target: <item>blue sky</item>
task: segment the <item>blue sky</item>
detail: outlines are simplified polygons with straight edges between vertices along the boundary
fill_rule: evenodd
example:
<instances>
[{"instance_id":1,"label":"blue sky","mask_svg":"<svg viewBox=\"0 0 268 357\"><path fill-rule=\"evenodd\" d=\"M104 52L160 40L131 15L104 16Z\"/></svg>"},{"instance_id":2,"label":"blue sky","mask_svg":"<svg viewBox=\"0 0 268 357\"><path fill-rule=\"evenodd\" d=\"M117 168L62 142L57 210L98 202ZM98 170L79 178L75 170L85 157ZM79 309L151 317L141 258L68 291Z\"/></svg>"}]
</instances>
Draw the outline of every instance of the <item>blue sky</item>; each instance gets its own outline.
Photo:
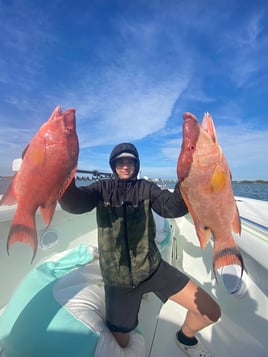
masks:
<instances>
[{"instance_id":1,"label":"blue sky","mask_svg":"<svg viewBox=\"0 0 268 357\"><path fill-rule=\"evenodd\" d=\"M210 112L213 116L220 144L231 168L233 179L268 179L268 14L268 1L204 0L132 0L52 0L0 0L0 122L1 126L0 147L0 175L11 174L11 160L20 156L25 146L58 104L65 110L70 107L76 108L78 134L80 144L79 169L109 170L108 160L111 150L118 142L132 141L140 152L142 176L169 178L176 178L176 167L182 139L182 114L189 110L201 120L204 112Z\"/></svg>"}]
</instances>

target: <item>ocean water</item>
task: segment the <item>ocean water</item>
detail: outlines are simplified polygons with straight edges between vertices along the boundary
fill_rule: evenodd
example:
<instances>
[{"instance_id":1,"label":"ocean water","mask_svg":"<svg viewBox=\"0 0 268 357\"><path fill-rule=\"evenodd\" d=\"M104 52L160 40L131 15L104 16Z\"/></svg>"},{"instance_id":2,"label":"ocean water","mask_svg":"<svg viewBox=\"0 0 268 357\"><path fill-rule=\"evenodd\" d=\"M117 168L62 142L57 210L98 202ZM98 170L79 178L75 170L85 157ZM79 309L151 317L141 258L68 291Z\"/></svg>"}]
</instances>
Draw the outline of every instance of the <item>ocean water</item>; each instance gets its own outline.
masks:
<instances>
[{"instance_id":1,"label":"ocean water","mask_svg":"<svg viewBox=\"0 0 268 357\"><path fill-rule=\"evenodd\" d=\"M255 183L233 182L232 187L233 185L233 191L235 196L239 196L256 199L261 200L268 201L268 183ZM173 188L174 187L174 183L167 183L167 187L169 188Z\"/></svg>"},{"instance_id":2,"label":"ocean water","mask_svg":"<svg viewBox=\"0 0 268 357\"><path fill-rule=\"evenodd\" d=\"M233 185L234 196L241 196L256 199L268 201L268 183L254 183L234 182ZM1 194L5 191L8 186L10 182L10 178L0 178L0 194ZM161 184L165 184L168 188L174 188L174 182L161 182ZM86 181L88 180L82 181L82 180L77 182L78 185L87 185L91 183L93 181Z\"/></svg>"},{"instance_id":3,"label":"ocean water","mask_svg":"<svg viewBox=\"0 0 268 357\"><path fill-rule=\"evenodd\" d=\"M233 189L235 196L241 196L256 199L268 201L268 183L240 183L234 182L233 185Z\"/></svg>"}]
</instances>

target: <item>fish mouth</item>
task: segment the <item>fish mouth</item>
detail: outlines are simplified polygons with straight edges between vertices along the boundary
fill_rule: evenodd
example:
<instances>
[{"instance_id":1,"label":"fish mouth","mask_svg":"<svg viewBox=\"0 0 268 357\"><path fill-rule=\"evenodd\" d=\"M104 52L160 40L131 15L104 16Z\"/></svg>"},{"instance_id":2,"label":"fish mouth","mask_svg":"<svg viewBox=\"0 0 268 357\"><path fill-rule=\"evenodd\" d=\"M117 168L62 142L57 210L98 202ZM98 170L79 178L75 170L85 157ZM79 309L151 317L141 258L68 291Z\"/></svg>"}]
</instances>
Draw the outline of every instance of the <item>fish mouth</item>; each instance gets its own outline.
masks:
<instances>
[{"instance_id":1,"label":"fish mouth","mask_svg":"<svg viewBox=\"0 0 268 357\"><path fill-rule=\"evenodd\" d=\"M198 123L198 121L195 115L194 115L190 112L186 112L183 114L183 117L184 121L189 120L190 120L194 121Z\"/></svg>"},{"instance_id":2,"label":"fish mouth","mask_svg":"<svg viewBox=\"0 0 268 357\"><path fill-rule=\"evenodd\" d=\"M193 114L189 112L185 112L183 116L184 121L183 128L183 139L181 147L181 151L180 155L178 159L177 168L177 172L179 180L182 181L188 176L190 171L193 160L193 155L195 151L198 138L200 134L200 127L198 122L196 118Z\"/></svg>"},{"instance_id":3,"label":"fish mouth","mask_svg":"<svg viewBox=\"0 0 268 357\"><path fill-rule=\"evenodd\" d=\"M76 128L75 117L75 109L71 108L69 109L68 109L63 113L62 113L61 117L63 117L64 125L64 133L68 135L74 133Z\"/></svg>"},{"instance_id":4,"label":"fish mouth","mask_svg":"<svg viewBox=\"0 0 268 357\"><path fill-rule=\"evenodd\" d=\"M195 146L199 136L200 132L200 126L196 117L192 114L188 112L185 112L183 116L184 121L183 130L183 139L188 142L188 146Z\"/></svg>"}]
</instances>

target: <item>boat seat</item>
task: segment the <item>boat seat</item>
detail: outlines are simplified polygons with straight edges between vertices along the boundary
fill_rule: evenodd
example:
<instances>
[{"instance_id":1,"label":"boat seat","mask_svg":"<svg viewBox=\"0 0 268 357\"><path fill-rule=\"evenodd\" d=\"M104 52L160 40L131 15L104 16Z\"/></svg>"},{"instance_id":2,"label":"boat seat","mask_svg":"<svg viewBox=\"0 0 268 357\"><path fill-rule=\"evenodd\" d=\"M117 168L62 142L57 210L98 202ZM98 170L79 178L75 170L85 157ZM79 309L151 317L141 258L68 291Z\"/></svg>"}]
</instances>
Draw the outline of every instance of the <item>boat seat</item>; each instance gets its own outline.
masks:
<instances>
[{"instance_id":1,"label":"boat seat","mask_svg":"<svg viewBox=\"0 0 268 357\"><path fill-rule=\"evenodd\" d=\"M98 260L94 254L94 248L82 244L77 247L56 256L32 270L24 279L13 295L0 318L0 346L7 356L14 357L57 357L61 356L70 357L87 357L91 356L100 357L108 355L112 357L141 357L145 355L145 344L143 336L137 330L131 334L129 347L125 349L120 348L105 324L104 292Z\"/></svg>"}]
</instances>

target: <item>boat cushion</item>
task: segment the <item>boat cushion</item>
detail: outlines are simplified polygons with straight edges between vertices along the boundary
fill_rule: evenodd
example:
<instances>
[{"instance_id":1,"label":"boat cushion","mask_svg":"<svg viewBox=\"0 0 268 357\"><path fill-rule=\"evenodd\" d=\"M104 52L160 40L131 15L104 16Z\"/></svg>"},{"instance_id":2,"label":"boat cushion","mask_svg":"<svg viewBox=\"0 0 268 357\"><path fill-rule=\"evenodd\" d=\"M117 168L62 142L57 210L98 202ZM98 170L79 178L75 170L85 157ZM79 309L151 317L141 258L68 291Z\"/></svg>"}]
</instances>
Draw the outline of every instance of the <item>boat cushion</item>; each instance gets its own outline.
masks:
<instances>
[{"instance_id":1,"label":"boat cushion","mask_svg":"<svg viewBox=\"0 0 268 357\"><path fill-rule=\"evenodd\" d=\"M86 245L81 245L71 251L61 259L57 261L50 261L40 265L29 273L27 275L16 290L0 318L0 345L8 357L57 357L61 356L68 357L80 357L93 355L99 338L99 334L91 329L77 318L71 314L56 301L53 295L53 288L56 283L63 276L73 269L85 264L92 260L92 256Z\"/></svg>"},{"instance_id":2,"label":"boat cushion","mask_svg":"<svg viewBox=\"0 0 268 357\"><path fill-rule=\"evenodd\" d=\"M98 332L100 336L95 351L94 357L101 357L105 356L116 357L145 357L145 342L143 337L138 330L131 332L128 346L124 349L120 348L107 327L105 321L105 304L104 287L99 266L99 261L96 260L91 263L73 271L58 281L53 288L53 293L56 300L78 319L82 321L94 331Z\"/></svg>"},{"instance_id":3,"label":"boat cushion","mask_svg":"<svg viewBox=\"0 0 268 357\"><path fill-rule=\"evenodd\" d=\"M105 308L104 289L98 259L94 259L94 250L82 244L58 260L58 256L32 270L25 278L14 294L0 319L0 345L9 357L88 357L92 356L97 357L109 356L114 357L145 357L145 344L143 336L137 330L131 333L128 347L123 349L119 347L105 323Z\"/></svg>"}]
</instances>

